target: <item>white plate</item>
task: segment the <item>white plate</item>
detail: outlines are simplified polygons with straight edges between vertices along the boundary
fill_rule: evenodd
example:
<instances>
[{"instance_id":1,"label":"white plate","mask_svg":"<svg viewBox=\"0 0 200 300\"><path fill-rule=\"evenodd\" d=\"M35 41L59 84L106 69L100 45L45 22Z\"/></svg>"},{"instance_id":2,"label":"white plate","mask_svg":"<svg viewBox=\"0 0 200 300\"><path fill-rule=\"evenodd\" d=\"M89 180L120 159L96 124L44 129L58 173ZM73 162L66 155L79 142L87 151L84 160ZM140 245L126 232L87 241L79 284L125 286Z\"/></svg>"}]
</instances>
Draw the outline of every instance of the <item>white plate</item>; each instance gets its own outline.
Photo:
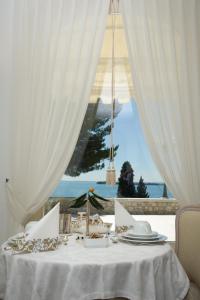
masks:
<instances>
[{"instance_id":1,"label":"white plate","mask_svg":"<svg viewBox=\"0 0 200 300\"><path fill-rule=\"evenodd\" d=\"M160 237L161 236L157 234L156 236L152 236L148 237L147 235L147 237L143 236L135 236L127 234L123 234L120 236L127 239L136 240L142 240L142 241L146 240L144 241L148 240L152 241L154 240L158 240Z\"/></svg>"},{"instance_id":2,"label":"white plate","mask_svg":"<svg viewBox=\"0 0 200 300\"><path fill-rule=\"evenodd\" d=\"M9 242L14 241L16 241L24 239L25 237L24 233L19 233L9 238L8 239Z\"/></svg>"},{"instance_id":3,"label":"white plate","mask_svg":"<svg viewBox=\"0 0 200 300\"><path fill-rule=\"evenodd\" d=\"M158 233L154 231L153 230L151 234L137 234L126 232L126 235L133 237L144 237L142 238L146 237L145 238L157 237L158 235Z\"/></svg>"},{"instance_id":4,"label":"white plate","mask_svg":"<svg viewBox=\"0 0 200 300\"><path fill-rule=\"evenodd\" d=\"M163 235L159 235L159 238L155 240L144 240L132 239L131 237L131 239L123 237L124 236L119 236L119 240L122 241L131 243L136 244L152 244L164 242L167 240L167 237Z\"/></svg>"}]
</instances>

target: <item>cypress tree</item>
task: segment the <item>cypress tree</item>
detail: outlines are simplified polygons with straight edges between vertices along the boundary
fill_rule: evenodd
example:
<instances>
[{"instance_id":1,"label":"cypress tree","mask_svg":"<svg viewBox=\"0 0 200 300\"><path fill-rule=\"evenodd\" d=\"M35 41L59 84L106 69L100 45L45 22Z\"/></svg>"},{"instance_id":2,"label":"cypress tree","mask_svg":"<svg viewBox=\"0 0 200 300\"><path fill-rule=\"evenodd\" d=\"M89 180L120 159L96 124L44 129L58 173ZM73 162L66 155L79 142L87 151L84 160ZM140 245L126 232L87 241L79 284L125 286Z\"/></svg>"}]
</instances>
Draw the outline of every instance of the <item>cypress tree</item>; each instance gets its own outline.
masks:
<instances>
[{"instance_id":1,"label":"cypress tree","mask_svg":"<svg viewBox=\"0 0 200 300\"><path fill-rule=\"evenodd\" d=\"M147 186L146 186L142 177L141 175L137 188L137 197L140 198L149 198L149 195L147 191Z\"/></svg>"},{"instance_id":2,"label":"cypress tree","mask_svg":"<svg viewBox=\"0 0 200 300\"><path fill-rule=\"evenodd\" d=\"M118 194L117 192L118 197L128 197L132 198L133 197L137 197L135 188L134 179L134 172L130 163L130 162L127 161L123 163L121 170L120 176L118 180L119 181L118 186Z\"/></svg>"}]
</instances>

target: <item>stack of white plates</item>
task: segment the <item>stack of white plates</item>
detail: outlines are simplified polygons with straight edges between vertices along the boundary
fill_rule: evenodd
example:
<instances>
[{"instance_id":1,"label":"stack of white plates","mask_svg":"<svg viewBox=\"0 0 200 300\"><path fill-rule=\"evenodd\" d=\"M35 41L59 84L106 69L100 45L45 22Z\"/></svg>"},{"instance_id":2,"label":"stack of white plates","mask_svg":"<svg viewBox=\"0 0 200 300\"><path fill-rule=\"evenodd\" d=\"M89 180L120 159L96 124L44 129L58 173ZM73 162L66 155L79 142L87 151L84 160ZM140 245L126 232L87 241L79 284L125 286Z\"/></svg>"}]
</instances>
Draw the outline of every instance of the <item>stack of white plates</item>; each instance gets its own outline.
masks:
<instances>
[{"instance_id":1,"label":"stack of white plates","mask_svg":"<svg viewBox=\"0 0 200 300\"><path fill-rule=\"evenodd\" d=\"M126 242L130 242L136 244L149 244L162 243L166 241L167 239L167 237L156 232L153 231L149 234L143 234L125 233L121 234L119 237L120 240Z\"/></svg>"}]
</instances>

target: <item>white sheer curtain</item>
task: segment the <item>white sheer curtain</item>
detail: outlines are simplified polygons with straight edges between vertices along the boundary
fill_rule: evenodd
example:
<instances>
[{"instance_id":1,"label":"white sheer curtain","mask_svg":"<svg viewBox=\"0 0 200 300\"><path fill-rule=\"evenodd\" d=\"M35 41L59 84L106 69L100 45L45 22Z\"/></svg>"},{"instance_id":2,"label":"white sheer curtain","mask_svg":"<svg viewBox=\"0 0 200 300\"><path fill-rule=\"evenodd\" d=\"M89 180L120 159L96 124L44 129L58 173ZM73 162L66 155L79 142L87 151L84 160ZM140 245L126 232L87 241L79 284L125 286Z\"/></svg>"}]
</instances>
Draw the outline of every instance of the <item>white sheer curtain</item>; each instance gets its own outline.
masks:
<instances>
[{"instance_id":1,"label":"white sheer curtain","mask_svg":"<svg viewBox=\"0 0 200 300\"><path fill-rule=\"evenodd\" d=\"M106 17L108 12L109 0L39 0L29 1L25 0L13 1L3 1L5 6L9 4L13 14L12 49L12 72L9 79L12 92L13 110L11 115L12 121L12 135L11 172L8 183L9 205L18 224L23 224L29 215L41 207L59 182L70 159L76 143L87 106L99 56L106 23Z\"/></svg>"},{"instance_id":2,"label":"white sheer curtain","mask_svg":"<svg viewBox=\"0 0 200 300\"><path fill-rule=\"evenodd\" d=\"M137 101L143 127L153 157L161 174L176 198L184 203L200 202L200 0L121 0L121 7L127 36L131 66Z\"/></svg>"}]
</instances>

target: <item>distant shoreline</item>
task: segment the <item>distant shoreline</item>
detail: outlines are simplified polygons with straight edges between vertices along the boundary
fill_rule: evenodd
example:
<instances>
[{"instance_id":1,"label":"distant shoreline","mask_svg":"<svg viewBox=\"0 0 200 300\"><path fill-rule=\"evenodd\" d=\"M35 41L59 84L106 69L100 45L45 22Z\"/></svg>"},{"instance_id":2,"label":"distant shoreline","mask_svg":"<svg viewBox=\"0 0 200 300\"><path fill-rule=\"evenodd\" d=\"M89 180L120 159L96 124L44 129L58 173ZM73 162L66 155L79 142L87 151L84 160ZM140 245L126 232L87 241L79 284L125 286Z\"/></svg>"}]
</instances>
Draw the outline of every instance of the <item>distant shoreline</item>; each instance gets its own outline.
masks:
<instances>
[{"instance_id":1,"label":"distant shoreline","mask_svg":"<svg viewBox=\"0 0 200 300\"><path fill-rule=\"evenodd\" d=\"M59 183L59 184L51 196L54 197L77 197L89 190L89 188L93 187L97 193L104 197L116 197L118 188L118 184L112 185L114 186L108 185L107 185L105 181L78 181L76 180L72 181L68 180L64 180ZM164 183L155 182L146 182L147 191L151 199L152 198L159 198L163 196ZM172 193L168 190L168 194L169 198L173 197ZM139 182L135 182L135 186L137 189L138 183Z\"/></svg>"},{"instance_id":2,"label":"distant shoreline","mask_svg":"<svg viewBox=\"0 0 200 300\"><path fill-rule=\"evenodd\" d=\"M143 182L147 185L164 185L164 182L161 183L160 181L160 183L156 182ZM97 184L106 184L106 181L96 181ZM133 182L137 185L139 182ZM118 182L115 183L118 184Z\"/></svg>"}]
</instances>

